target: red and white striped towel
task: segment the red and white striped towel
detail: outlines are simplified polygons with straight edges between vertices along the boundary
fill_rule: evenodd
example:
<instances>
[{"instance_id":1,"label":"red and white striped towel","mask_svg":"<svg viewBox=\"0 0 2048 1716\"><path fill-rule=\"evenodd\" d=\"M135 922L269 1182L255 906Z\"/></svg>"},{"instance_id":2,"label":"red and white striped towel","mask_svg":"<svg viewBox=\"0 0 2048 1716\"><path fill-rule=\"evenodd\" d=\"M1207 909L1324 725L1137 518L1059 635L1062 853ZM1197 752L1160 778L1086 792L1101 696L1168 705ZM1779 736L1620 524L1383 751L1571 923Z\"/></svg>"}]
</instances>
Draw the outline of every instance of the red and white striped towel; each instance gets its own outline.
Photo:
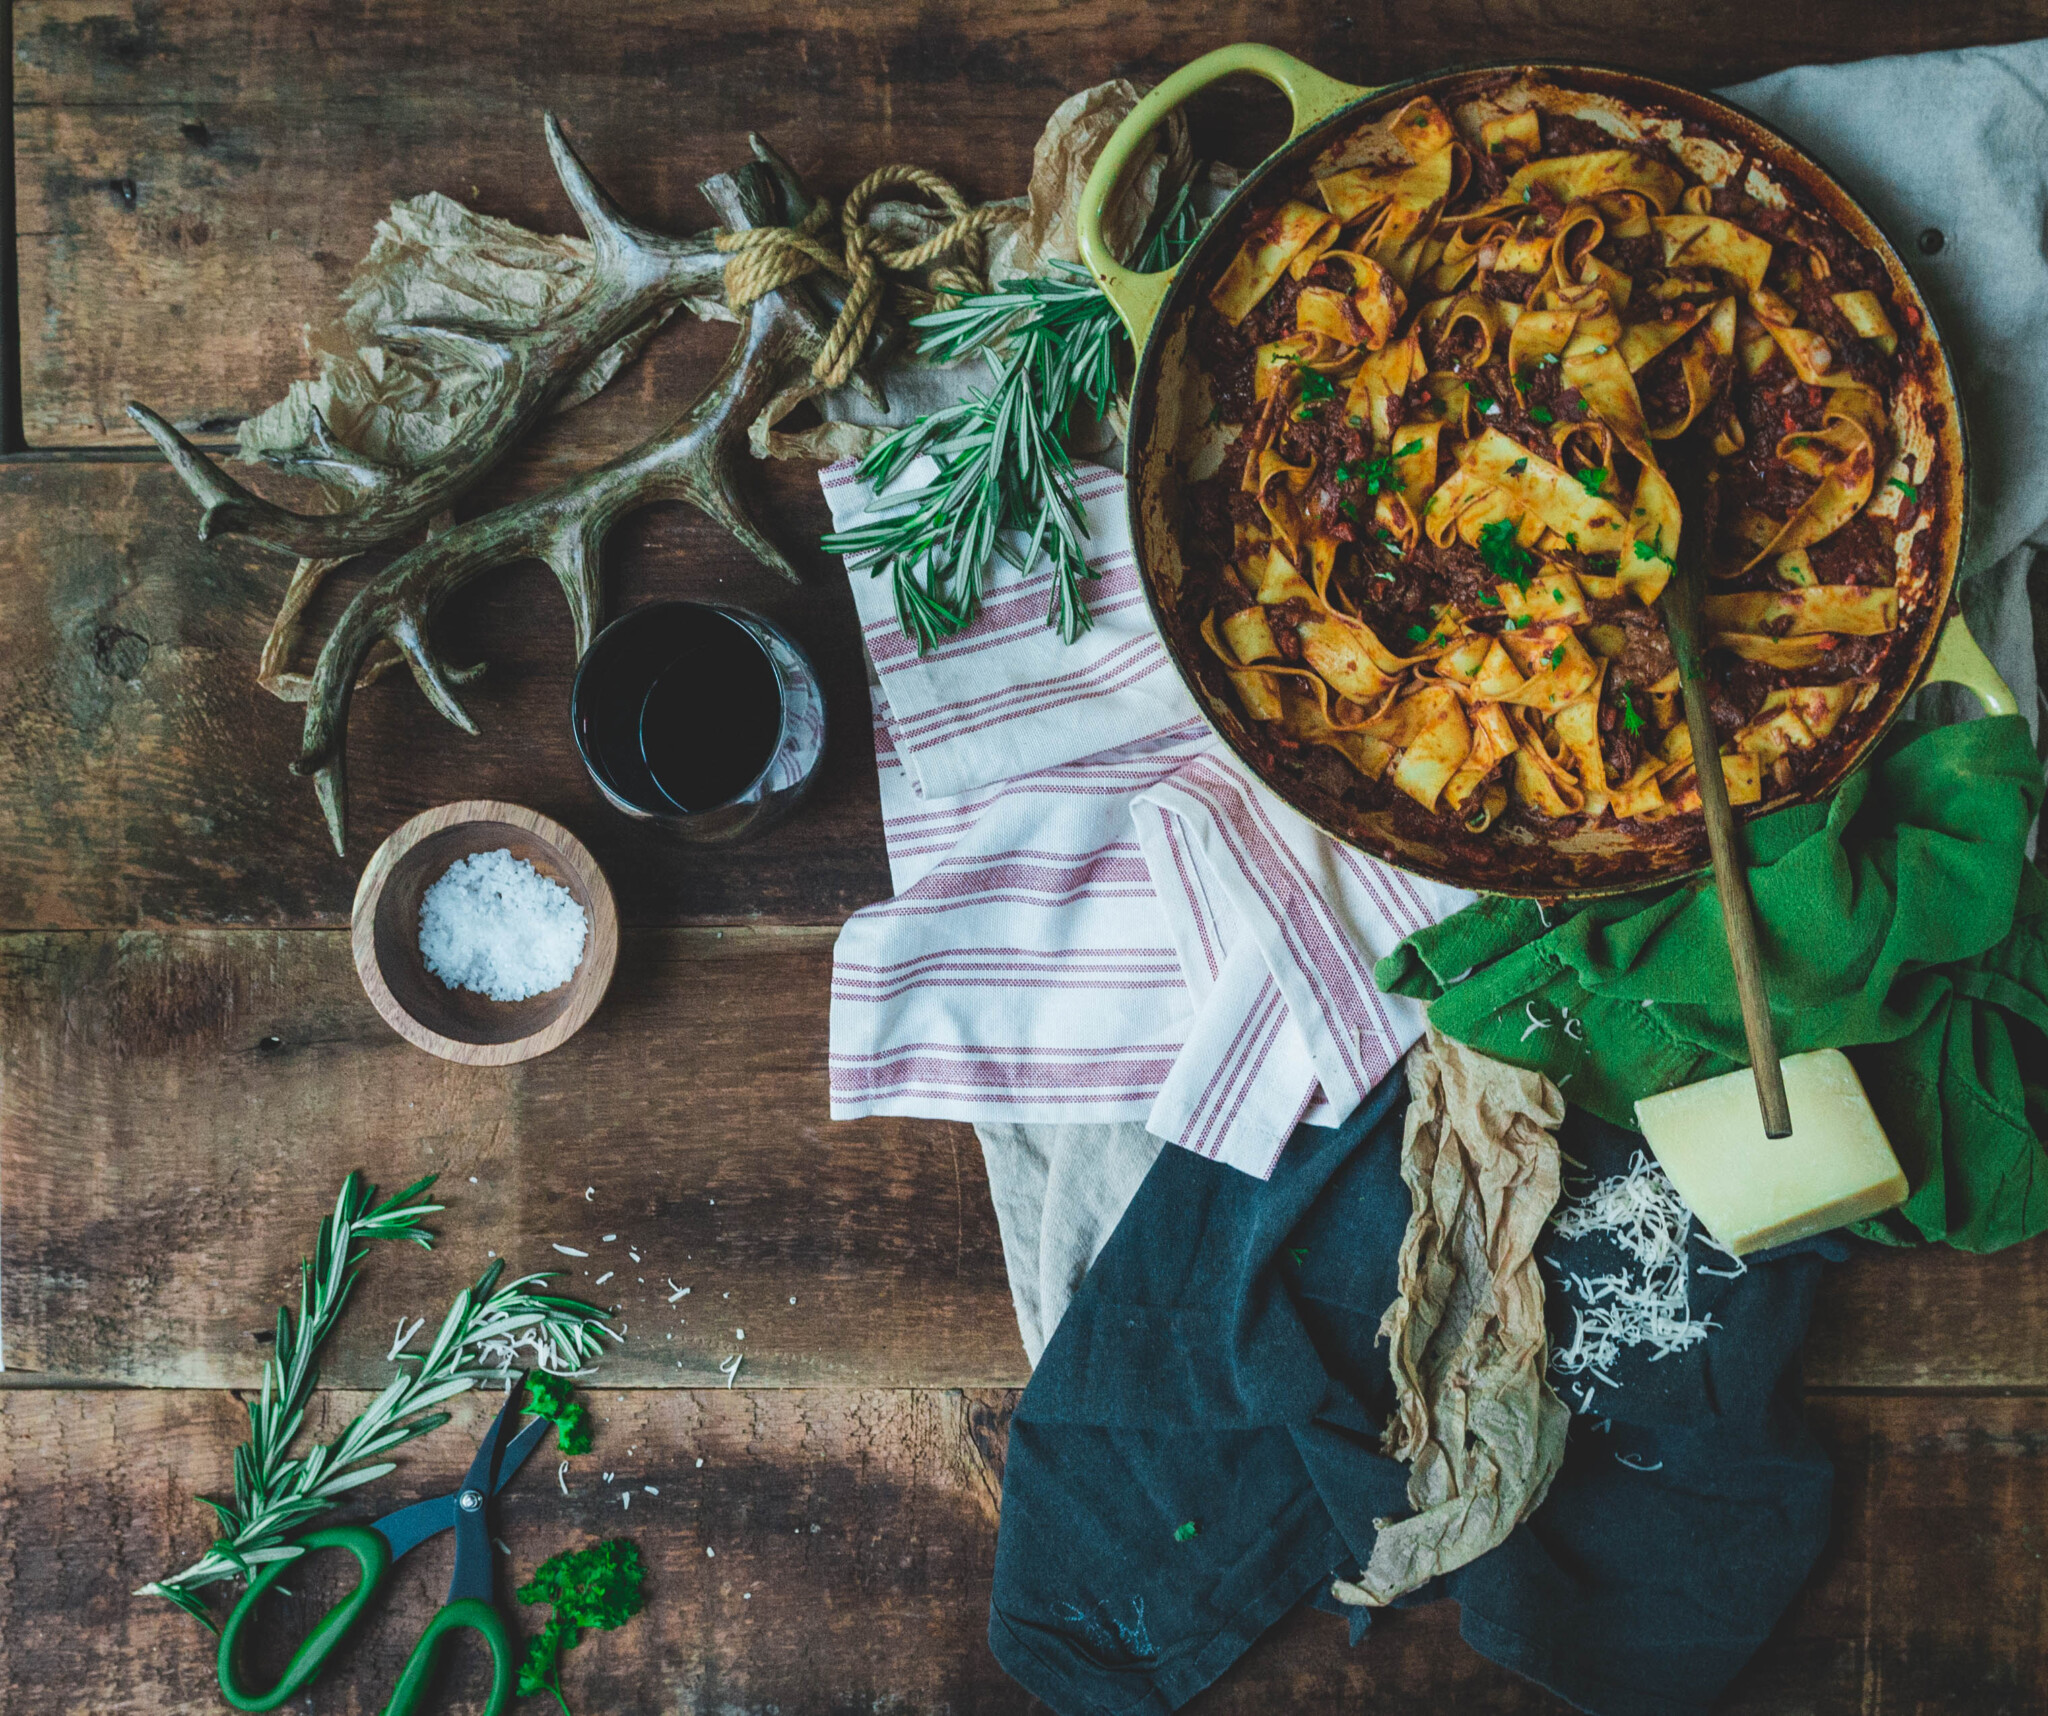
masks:
<instances>
[{"instance_id":1,"label":"red and white striped towel","mask_svg":"<svg viewBox=\"0 0 2048 1716\"><path fill-rule=\"evenodd\" d=\"M1071 647L1044 627L1050 568L993 567L977 621L921 658L899 634L887 582L850 572L875 673L874 714L886 840L896 897L855 914L837 942L831 1020L831 1092L834 1118L891 1114L1016 1123L1141 1121L1154 1133L1264 1178L1299 1120L1338 1121L1387 1074L1423 1028L1420 1005L1375 990L1371 965L1403 936L1460 908L1471 895L1413 878L1329 840L1245 773L1196 712L1151 625L1129 544L1118 473L1082 466L1080 488L1089 515L1094 629ZM837 528L856 522L870 498L847 462L823 473Z\"/></svg>"}]
</instances>

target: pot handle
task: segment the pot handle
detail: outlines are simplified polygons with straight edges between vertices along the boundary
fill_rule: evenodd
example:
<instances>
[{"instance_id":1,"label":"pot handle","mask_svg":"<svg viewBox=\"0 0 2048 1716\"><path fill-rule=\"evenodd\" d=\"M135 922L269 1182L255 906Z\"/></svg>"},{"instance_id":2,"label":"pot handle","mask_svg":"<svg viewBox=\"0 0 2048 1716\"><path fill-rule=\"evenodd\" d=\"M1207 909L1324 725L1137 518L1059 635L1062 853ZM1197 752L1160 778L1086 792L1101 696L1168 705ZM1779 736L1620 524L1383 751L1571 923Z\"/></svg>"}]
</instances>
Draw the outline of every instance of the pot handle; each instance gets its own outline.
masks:
<instances>
[{"instance_id":1,"label":"pot handle","mask_svg":"<svg viewBox=\"0 0 2048 1716\"><path fill-rule=\"evenodd\" d=\"M1976 696L1986 715L2006 715L2018 713L2016 698L1969 631L1960 612L1947 619L1922 683L1946 682L1960 684Z\"/></svg>"},{"instance_id":2,"label":"pot handle","mask_svg":"<svg viewBox=\"0 0 2048 1716\"><path fill-rule=\"evenodd\" d=\"M1293 117L1289 140L1336 110L1373 92L1370 88L1347 84L1326 76L1285 52L1262 44L1242 43L1213 50L1178 70L1142 98L1105 145L1084 188L1080 204L1079 247L1085 264L1129 329L1136 348L1141 352L1176 269L1146 275L1123 266L1111 252L1103 231L1105 213L1126 174L1167 114L1201 89L1229 75L1248 71L1275 83L1289 98Z\"/></svg>"}]
</instances>

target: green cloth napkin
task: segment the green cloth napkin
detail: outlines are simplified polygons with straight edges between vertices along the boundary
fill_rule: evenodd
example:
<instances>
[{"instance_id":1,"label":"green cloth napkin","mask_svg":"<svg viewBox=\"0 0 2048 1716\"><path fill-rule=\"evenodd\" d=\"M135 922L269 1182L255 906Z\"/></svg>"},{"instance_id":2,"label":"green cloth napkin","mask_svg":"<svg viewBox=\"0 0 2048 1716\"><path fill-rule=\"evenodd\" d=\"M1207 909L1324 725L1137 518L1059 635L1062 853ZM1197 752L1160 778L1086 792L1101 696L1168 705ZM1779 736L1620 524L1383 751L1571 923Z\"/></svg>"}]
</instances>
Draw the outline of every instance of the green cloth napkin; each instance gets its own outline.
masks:
<instances>
[{"instance_id":1,"label":"green cloth napkin","mask_svg":"<svg viewBox=\"0 0 2048 1716\"><path fill-rule=\"evenodd\" d=\"M2024 838L2042 799L2042 776L2023 719L2005 715L1929 730L1901 722L1879 753L1826 804L1792 807L1747 825L1750 877L1781 1052L1831 1047L1848 1048L1913 1188L1902 1209L1858 1227L1868 1237L1901 1244L1941 1240L1970 1251L1992 1251L2048 1228L2048 880L2024 859ZM1381 988L1427 1000L1437 1029L1500 1059L1546 1072L1575 1104L1629 1126L1637 1098L1747 1065L1739 1005L1712 881L1699 879L1653 892L1554 908L1494 895L1407 939L1376 967Z\"/></svg>"}]
</instances>

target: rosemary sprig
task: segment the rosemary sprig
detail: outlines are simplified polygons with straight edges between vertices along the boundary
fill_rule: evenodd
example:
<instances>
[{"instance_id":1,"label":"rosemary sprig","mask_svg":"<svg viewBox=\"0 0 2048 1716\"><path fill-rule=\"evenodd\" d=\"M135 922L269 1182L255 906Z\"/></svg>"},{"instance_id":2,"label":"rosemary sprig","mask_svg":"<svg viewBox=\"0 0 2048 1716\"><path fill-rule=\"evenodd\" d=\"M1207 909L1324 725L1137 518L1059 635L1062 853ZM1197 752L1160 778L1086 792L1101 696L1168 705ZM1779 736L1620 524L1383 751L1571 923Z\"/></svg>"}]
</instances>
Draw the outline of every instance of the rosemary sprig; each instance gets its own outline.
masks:
<instances>
[{"instance_id":1,"label":"rosemary sprig","mask_svg":"<svg viewBox=\"0 0 2048 1716\"><path fill-rule=\"evenodd\" d=\"M1055 259L1050 275L1012 281L914 319L922 356L946 364L979 354L990 364L994 385L888 436L863 459L859 476L874 489L883 490L922 454L939 467L931 483L881 500L863 523L823 538L823 548L846 556L853 569L890 577L900 626L924 651L968 624L977 609L984 571L995 556L1023 570L1045 553L1054 570L1047 621L1070 643L1091 625L1083 583L1095 577L1085 558L1086 525L1064 436L1072 411L1085 399L1099 421L1115 398L1126 339L1120 319L1086 269ZM1167 267L1185 253L1199 226L1183 185L1145 246L1138 266L1149 273Z\"/></svg>"},{"instance_id":2,"label":"rosemary sprig","mask_svg":"<svg viewBox=\"0 0 2048 1716\"><path fill-rule=\"evenodd\" d=\"M593 1307L529 1290L550 1276L531 1275L499 1286L504 1263L495 1261L474 1284L456 1297L426 1353L394 1352L401 1368L381 1394L333 1441L291 1457L317 1377L313 1359L335 1325L366 1252L358 1247L370 1239L407 1238L431 1250L432 1238L418 1223L445 1206L418 1201L433 1181L432 1175L374 1208L375 1188L351 1172L317 1238L314 1257L302 1262L299 1317L280 1307L273 1354L265 1363L260 1398L249 1404L250 1436L234 1453L234 1504L205 1498L223 1533L195 1564L139 1590L172 1602L210 1627L216 1625L195 1590L304 1553L285 1538L335 1506L346 1492L387 1474L395 1464L379 1457L447 1422L448 1414L433 1409L486 1380L507 1375L513 1357L526 1350L543 1370L570 1372L598 1353L605 1328Z\"/></svg>"}]
</instances>

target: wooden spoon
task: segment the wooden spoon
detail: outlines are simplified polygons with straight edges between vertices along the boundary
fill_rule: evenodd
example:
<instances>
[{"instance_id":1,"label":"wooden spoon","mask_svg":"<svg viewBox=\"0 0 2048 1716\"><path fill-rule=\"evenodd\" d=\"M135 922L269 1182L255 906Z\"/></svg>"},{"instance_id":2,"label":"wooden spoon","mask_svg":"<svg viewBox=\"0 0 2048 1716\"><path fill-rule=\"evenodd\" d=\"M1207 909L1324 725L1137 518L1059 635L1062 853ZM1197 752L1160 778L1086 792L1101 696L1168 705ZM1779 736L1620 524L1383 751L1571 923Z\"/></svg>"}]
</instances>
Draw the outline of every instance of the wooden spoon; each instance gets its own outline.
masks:
<instances>
[{"instance_id":1,"label":"wooden spoon","mask_svg":"<svg viewBox=\"0 0 2048 1716\"><path fill-rule=\"evenodd\" d=\"M1737 848L1734 816L1719 759L1720 745L1709 710L1702 611L1705 579L1705 547L1712 528L1708 495L1712 479L1674 459L1670 475L1680 498L1683 520L1673 573L1659 603L1677 664L1710 852L1766 1136L1772 1140L1791 1136L1792 1127L1761 960L1746 870Z\"/></svg>"}]
</instances>

